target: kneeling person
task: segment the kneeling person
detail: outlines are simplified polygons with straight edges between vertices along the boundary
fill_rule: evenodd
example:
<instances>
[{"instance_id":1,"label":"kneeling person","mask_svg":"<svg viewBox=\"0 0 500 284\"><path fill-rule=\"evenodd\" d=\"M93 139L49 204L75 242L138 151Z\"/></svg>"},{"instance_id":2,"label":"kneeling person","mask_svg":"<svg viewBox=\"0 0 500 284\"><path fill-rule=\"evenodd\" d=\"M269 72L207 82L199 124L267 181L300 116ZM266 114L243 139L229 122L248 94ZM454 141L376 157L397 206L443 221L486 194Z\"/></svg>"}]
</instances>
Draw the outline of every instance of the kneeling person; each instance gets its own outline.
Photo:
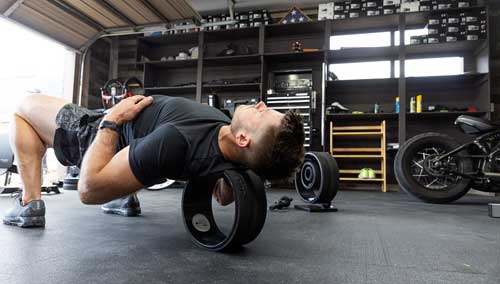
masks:
<instances>
[{"instance_id":1,"label":"kneeling person","mask_svg":"<svg viewBox=\"0 0 500 284\"><path fill-rule=\"evenodd\" d=\"M285 177L301 164L304 154L304 133L300 116L292 111L283 114L269 108L262 102L255 105L238 106L231 120L217 109L187 99L164 96L135 96L125 99L104 114L98 113L66 102L60 99L42 95L32 95L23 102L14 116L11 134L11 140L24 188L22 197L16 200L16 205L6 213L4 223L24 227L41 226L45 224L45 207L41 198L40 187L41 161L47 147L54 147L57 159L64 165L78 165L81 169L78 189L81 201L86 204L101 204L134 193L141 188L155 184L165 178L180 180L209 175L229 169L247 167L267 179ZM222 204L230 203L230 194L223 194L219 191L215 198Z\"/></svg>"}]
</instances>

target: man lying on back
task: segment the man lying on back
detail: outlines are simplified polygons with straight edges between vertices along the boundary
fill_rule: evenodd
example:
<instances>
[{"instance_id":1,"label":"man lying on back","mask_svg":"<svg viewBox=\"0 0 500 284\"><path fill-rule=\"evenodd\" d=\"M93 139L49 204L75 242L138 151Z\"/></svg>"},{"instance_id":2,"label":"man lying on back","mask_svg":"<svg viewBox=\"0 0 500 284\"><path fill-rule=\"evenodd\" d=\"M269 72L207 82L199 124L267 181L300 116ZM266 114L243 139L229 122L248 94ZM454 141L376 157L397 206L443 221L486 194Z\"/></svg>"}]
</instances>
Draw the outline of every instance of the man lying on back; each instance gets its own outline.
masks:
<instances>
[{"instance_id":1,"label":"man lying on back","mask_svg":"<svg viewBox=\"0 0 500 284\"><path fill-rule=\"evenodd\" d=\"M57 98L43 95L31 95L23 101L14 116L10 136L23 186L23 194L6 214L3 223L25 227L45 226L45 206L41 198L41 161L47 147L53 147L59 161L65 165L77 165L81 167L78 189L81 201L86 204L102 204L129 195L144 187L155 184L164 179L186 180L192 177L209 175L229 169L247 167L267 179L286 177L301 164L304 154L304 132L300 116L292 111L283 114L269 108L262 102L255 105L238 106L231 120L217 109L187 99L165 96L135 96L125 99L113 107L105 114L86 109ZM223 204L229 203L233 195L218 191L217 200ZM118 202L119 206L130 209L133 205ZM222 191L232 190L222 185Z\"/></svg>"}]
</instances>

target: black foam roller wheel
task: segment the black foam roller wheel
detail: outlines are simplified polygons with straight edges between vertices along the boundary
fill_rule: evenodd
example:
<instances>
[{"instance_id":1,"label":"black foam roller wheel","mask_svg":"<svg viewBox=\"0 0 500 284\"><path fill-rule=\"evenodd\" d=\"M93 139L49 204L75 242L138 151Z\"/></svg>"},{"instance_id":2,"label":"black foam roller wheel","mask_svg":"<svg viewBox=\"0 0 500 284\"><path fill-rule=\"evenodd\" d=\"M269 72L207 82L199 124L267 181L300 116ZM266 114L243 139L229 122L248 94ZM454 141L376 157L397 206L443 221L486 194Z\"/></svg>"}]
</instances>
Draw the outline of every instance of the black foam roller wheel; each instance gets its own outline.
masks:
<instances>
[{"instance_id":1,"label":"black foam roller wheel","mask_svg":"<svg viewBox=\"0 0 500 284\"><path fill-rule=\"evenodd\" d=\"M336 161L329 153L323 152L307 152L305 155L304 162L299 172L296 173L295 180L295 185L297 192L302 199L306 202L314 204L319 203L330 203L336 195L339 184L339 170Z\"/></svg>"},{"instance_id":2,"label":"black foam roller wheel","mask_svg":"<svg viewBox=\"0 0 500 284\"><path fill-rule=\"evenodd\" d=\"M249 170L227 170L225 172L207 177L196 178L189 180L183 192L182 205L183 218L185 226L196 244L206 249L214 251L226 251L239 247L252 241L258 236L262 229L265 222L267 211L267 202L263 182L256 174ZM235 202L235 216L231 230L227 235L221 232L214 219L212 208L212 196L214 185L219 178L224 178L225 182L232 188Z\"/></svg>"}]
</instances>

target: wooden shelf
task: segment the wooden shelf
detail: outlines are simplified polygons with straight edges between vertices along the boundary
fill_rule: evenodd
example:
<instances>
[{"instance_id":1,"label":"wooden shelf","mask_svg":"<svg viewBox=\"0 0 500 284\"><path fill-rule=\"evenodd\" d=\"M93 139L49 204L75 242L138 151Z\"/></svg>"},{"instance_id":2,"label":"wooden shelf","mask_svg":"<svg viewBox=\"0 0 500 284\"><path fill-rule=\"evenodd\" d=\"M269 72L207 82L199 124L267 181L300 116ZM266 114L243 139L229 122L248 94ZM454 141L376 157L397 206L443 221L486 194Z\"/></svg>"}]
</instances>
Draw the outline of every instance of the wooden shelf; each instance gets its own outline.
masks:
<instances>
[{"instance_id":1,"label":"wooden shelf","mask_svg":"<svg viewBox=\"0 0 500 284\"><path fill-rule=\"evenodd\" d=\"M239 55L233 56L211 57L205 57L203 61L204 66L225 66L238 65L259 64L260 62L260 55L258 54L252 54L250 55Z\"/></svg>"},{"instance_id":2,"label":"wooden shelf","mask_svg":"<svg viewBox=\"0 0 500 284\"><path fill-rule=\"evenodd\" d=\"M432 112L412 113L407 113L406 115L408 119L413 119L434 118L439 118L437 117L446 118L452 118L457 117L461 115L480 116L483 116L487 114L487 112L457 112L451 111L449 112Z\"/></svg>"},{"instance_id":3,"label":"wooden shelf","mask_svg":"<svg viewBox=\"0 0 500 284\"><path fill-rule=\"evenodd\" d=\"M213 31L205 31L205 40L208 42L214 42L220 40L238 40L244 38L259 38L259 27L249 27L247 28L241 28L225 30Z\"/></svg>"},{"instance_id":4,"label":"wooden shelf","mask_svg":"<svg viewBox=\"0 0 500 284\"><path fill-rule=\"evenodd\" d=\"M198 44L198 40L199 32L191 32L193 33L175 34L169 35L153 36L143 37L139 37L138 40L144 43L156 45L169 45L188 44L192 42L193 46Z\"/></svg>"},{"instance_id":5,"label":"wooden shelf","mask_svg":"<svg viewBox=\"0 0 500 284\"><path fill-rule=\"evenodd\" d=\"M374 125L370 125L372 126L336 126L333 128L334 132L334 133L338 131L350 131L369 130L379 130L380 132L380 126ZM352 132L353 133L358 133L356 132ZM348 133L352 133L350 132L348 132Z\"/></svg>"},{"instance_id":6,"label":"wooden shelf","mask_svg":"<svg viewBox=\"0 0 500 284\"><path fill-rule=\"evenodd\" d=\"M364 88L375 89L386 89L397 88L399 79L397 78L384 78L380 79L365 79L343 80L327 81L327 93L335 92L336 90L340 90L344 91L346 89L350 91L355 92L360 89L366 89Z\"/></svg>"},{"instance_id":7,"label":"wooden shelf","mask_svg":"<svg viewBox=\"0 0 500 284\"><path fill-rule=\"evenodd\" d=\"M334 158L339 159L339 171L341 175L340 181L372 181L381 182L381 188L382 192L386 192L387 188L386 151L386 121L384 120L378 125L362 125L340 126L334 126L332 121L330 121L330 147L329 152ZM359 162L363 159L371 159L380 160L380 168L375 170L375 174L379 174L380 178L365 179L349 176L359 174L361 170L356 170L349 167L343 168L344 163L349 163L353 158L355 162ZM379 143L375 149L372 144L367 147L358 146L356 147L341 147L346 145L350 145L356 140L360 141L356 136L367 136L365 135L375 136L379 139ZM340 147L337 147L335 143L339 143ZM346 144L350 139L352 143ZM338 136L345 136L341 138Z\"/></svg>"},{"instance_id":8,"label":"wooden shelf","mask_svg":"<svg viewBox=\"0 0 500 284\"><path fill-rule=\"evenodd\" d=\"M361 170L359 169L340 169L339 172L341 174L359 174ZM377 174L382 174L382 171L380 170L374 170L374 173Z\"/></svg>"},{"instance_id":9,"label":"wooden shelf","mask_svg":"<svg viewBox=\"0 0 500 284\"><path fill-rule=\"evenodd\" d=\"M372 113L358 114L352 114L349 113L345 114L330 114L326 117L330 120L348 119L349 120L365 120L378 119L382 120L387 119L398 119L398 114L396 113L382 113L376 114Z\"/></svg>"},{"instance_id":10,"label":"wooden shelf","mask_svg":"<svg viewBox=\"0 0 500 284\"><path fill-rule=\"evenodd\" d=\"M336 50L332 50L328 51L328 63L354 62L363 62L368 61L397 59L399 54L399 47L395 46L388 46L384 47L374 47L352 48L347 48Z\"/></svg>"},{"instance_id":11,"label":"wooden shelf","mask_svg":"<svg viewBox=\"0 0 500 284\"><path fill-rule=\"evenodd\" d=\"M440 54L461 54L469 52L473 52L481 48L486 47L486 40L476 40L474 41L462 41L442 43L423 44L413 45L406 45L406 51L407 59L415 58L424 55L428 57Z\"/></svg>"},{"instance_id":12,"label":"wooden shelf","mask_svg":"<svg viewBox=\"0 0 500 284\"><path fill-rule=\"evenodd\" d=\"M296 23L286 24L273 24L265 26L265 31L266 37L276 37L276 36L280 37L293 35L308 34L320 34L324 33L325 29L325 21L313 21L311 22Z\"/></svg>"},{"instance_id":13,"label":"wooden shelf","mask_svg":"<svg viewBox=\"0 0 500 284\"><path fill-rule=\"evenodd\" d=\"M372 30L388 30L397 28L399 23L399 15L393 14L395 15L382 15L378 16L364 17L344 19L335 20L331 21L332 27L332 32L334 35L345 34L356 32Z\"/></svg>"},{"instance_id":14,"label":"wooden shelf","mask_svg":"<svg viewBox=\"0 0 500 284\"><path fill-rule=\"evenodd\" d=\"M404 13L388 15L370 16L366 16L357 18L347 19L331 20L332 29L332 33L336 35L352 33L354 32L358 33L372 31L370 32L379 31L397 30L399 23L399 16L404 14L407 29L422 28L427 24L429 15L433 14L446 13L461 11L465 11L476 10L485 7L475 6L476 7L458 8L434 11L423 11L408 13Z\"/></svg>"},{"instance_id":15,"label":"wooden shelf","mask_svg":"<svg viewBox=\"0 0 500 284\"><path fill-rule=\"evenodd\" d=\"M148 87L144 88L147 94L168 94L166 95L173 94L195 94L196 92L196 86L175 86L171 87Z\"/></svg>"},{"instance_id":16,"label":"wooden shelf","mask_svg":"<svg viewBox=\"0 0 500 284\"><path fill-rule=\"evenodd\" d=\"M286 52L268 53L264 54L264 57L269 60L275 62L287 62L308 61L315 61L317 62L324 61L324 57L325 55L324 51L313 51L311 52Z\"/></svg>"},{"instance_id":17,"label":"wooden shelf","mask_svg":"<svg viewBox=\"0 0 500 284\"><path fill-rule=\"evenodd\" d=\"M348 178L342 177L338 179L341 181L356 181L369 182L373 182L378 181L376 182L384 181L384 179L380 178Z\"/></svg>"},{"instance_id":18,"label":"wooden shelf","mask_svg":"<svg viewBox=\"0 0 500 284\"><path fill-rule=\"evenodd\" d=\"M382 155L335 155L334 153L333 157L338 158L358 159L359 158L381 158L384 156Z\"/></svg>"},{"instance_id":19,"label":"wooden shelf","mask_svg":"<svg viewBox=\"0 0 500 284\"><path fill-rule=\"evenodd\" d=\"M216 90L229 92L234 91L259 91L260 89L260 83L242 83L240 84L207 84L203 85L203 89L206 90Z\"/></svg>"},{"instance_id":20,"label":"wooden shelf","mask_svg":"<svg viewBox=\"0 0 500 284\"><path fill-rule=\"evenodd\" d=\"M383 150L380 148L333 148L333 152L380 152Z\"/></svg>"},{"instance_id":21,"label":"wooden shelf","mask_svg":"<svg viewBox=\"0 0 500 284\"><path fill-rule=\"evenodd\" d=\"M466 85L475 85L479 84L488 80L488 74L482 73L466 73L466 74L438 76L412 77L407 77L406 81L409 88L417 87L420 89L430 88L434 88L439 87L448 89L453 88L462 88Z\"/></svg>"},{"instance_id":22,"label":"wooden shelf","mask_svg":"<svg viewBox=\"0 0 500 284\"><path fill-rule=\"evenodd\" d=\"M137 62L137 64L151 65L152 66L164 68L184 68L197 67L198 59L187 59L183 60L177 60L157 61L153 61Z\"/></svg>"}]
</instances>

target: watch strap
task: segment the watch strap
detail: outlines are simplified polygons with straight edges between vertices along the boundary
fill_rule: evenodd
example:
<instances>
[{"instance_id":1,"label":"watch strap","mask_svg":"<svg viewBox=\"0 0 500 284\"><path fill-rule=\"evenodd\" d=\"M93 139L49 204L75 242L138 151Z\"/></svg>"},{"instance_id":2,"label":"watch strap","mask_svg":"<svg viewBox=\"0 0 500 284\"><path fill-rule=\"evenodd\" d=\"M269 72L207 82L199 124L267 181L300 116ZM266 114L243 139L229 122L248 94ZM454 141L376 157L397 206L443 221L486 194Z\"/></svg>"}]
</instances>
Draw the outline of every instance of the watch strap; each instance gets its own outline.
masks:
<instances>
[{"instance_id":1,"label":"watch strap","mask_svg":"<svg viewBox=\"0 0 500 284\"><path fill-rule=\"evenodd\" d=\"M106 120L102 120L99 125L99 130L102 129L110 129L115 131L119 133L121 132L122 128L122 127L114 122Z\"/></svg>"}]
</instances>

